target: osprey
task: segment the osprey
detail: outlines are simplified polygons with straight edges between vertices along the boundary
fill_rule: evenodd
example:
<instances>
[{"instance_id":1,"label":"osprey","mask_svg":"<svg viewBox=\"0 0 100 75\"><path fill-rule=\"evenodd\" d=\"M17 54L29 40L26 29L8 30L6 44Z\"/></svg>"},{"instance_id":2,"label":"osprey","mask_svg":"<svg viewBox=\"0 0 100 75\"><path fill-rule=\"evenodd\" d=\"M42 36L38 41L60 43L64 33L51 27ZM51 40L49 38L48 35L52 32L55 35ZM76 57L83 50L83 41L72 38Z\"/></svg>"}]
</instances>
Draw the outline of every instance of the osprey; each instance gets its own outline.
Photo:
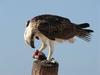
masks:
<instances>
[{"instance_id":1,"label":"osprey","mask_svg":"<svg viewBox=\"0 0 100 75\"><path fill-rule=\"evenodd\" d=\"M57 39L63 40L67 40L71 42L73 42L73 38L76 36L88 42L89 40L90 42L91 36L90 38L91 34L89 33L93 32L93 30L87 29L85 28L89 27L89 24L87 23L77 24L73 23L68 19L64 17L53 15L46 14L44 15L40 15L35 17L30 20L27 21L26 29L24 34L24 38L25 42L33 48L35 48L34 44L34 40L36 39L40 39L42 42L40 49L39 47L39 52L42 52L48 45L48 51L49 51L48 53L47 60L51 60L53 52L54 41L57 41Z\"/></svg>"}]
</instances>

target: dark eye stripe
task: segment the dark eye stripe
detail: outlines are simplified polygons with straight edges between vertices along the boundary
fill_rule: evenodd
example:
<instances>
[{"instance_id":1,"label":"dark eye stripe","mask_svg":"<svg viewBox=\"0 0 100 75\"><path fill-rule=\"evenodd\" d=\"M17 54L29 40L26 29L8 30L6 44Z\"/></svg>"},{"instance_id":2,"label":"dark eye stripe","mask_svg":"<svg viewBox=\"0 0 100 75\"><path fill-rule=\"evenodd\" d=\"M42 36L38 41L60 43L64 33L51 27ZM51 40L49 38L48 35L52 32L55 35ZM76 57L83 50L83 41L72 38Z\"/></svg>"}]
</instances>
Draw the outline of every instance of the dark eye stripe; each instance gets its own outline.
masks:
<instances>
[{"instance_id":1,"label":"dark eye stripe","mask_svg":"<svg viewBox=\"0 0 100 75\"><path fill-rule=\"evenodd\" d=\"M27 28L30 22L30 20L28 20L26 26Z\"/></svg>"}]
</instances>

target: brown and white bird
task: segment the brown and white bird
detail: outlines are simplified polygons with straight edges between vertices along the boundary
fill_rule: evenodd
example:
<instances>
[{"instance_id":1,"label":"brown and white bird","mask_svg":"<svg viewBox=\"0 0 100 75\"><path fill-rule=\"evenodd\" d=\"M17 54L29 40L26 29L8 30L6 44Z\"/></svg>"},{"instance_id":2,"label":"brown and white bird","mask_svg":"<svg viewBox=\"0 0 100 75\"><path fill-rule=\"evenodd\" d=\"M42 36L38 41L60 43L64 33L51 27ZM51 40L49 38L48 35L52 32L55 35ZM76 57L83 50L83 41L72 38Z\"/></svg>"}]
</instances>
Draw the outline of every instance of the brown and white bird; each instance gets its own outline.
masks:
<instances>
[{"instance_id":1,"label":"brown and white bird","mask_svg":"<svg viewBox=\"0 0 100 75\"><path fill-rule=\"evenodd\" d=\"M42 42L41 47L38 49L40 53L41 52L48 46L48 53L47 60L49 60L50 61L52 57L53 51L54 42L58 40L58 39L63 40L67 40L71 42L73 42L73 38L76 36L88 42L89 40L90 42L91 36L91 32L93 32L93 30L87 29L85 28L89 27L89 24L87 23L77 24L73 23L68 19L64 17L53 15L46 14L44 15L40 15L35 17L30 20L28 20L26 27L25 33L24 34L24 38L25 42L33 48L35 48L34 44L34 40L36 39L40 39Z\"/></svg>"}]
</instances>

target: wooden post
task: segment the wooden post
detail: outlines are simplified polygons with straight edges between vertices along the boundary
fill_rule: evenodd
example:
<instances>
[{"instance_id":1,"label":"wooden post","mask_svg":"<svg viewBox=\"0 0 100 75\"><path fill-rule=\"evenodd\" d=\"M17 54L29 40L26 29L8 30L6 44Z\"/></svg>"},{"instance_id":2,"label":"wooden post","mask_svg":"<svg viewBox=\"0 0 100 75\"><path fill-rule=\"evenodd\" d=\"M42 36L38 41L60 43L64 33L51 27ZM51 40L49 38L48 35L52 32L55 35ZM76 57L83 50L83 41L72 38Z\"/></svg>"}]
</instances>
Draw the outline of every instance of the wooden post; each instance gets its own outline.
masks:
<instances>
[{"instance_id":1,"label":"wooden post","mask_svg":"<svg viewBox=\"0 0 100 75\"><path fill-rule=\"evenodd\" d=\"M32 71L32 75L58 75L58 69L59 65L56 61L55 63L49 62L48 64L47 60L42 60L44 61L38 60L34 60L36 61L33 61Z\"/></svg>"}]
</instances>

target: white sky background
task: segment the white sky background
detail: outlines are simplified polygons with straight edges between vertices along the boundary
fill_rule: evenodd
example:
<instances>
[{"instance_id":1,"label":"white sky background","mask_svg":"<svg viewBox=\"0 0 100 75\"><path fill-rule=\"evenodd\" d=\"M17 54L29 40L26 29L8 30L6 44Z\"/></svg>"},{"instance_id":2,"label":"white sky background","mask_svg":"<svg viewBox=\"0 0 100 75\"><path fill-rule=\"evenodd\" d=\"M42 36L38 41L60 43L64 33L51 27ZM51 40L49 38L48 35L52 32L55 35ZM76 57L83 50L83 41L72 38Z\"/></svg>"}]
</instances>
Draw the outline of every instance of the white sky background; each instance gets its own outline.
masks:
<instances>
[{"instance_id":1,"label":"white sky background","mask_svg":"<svg viewBox=\"0 0 100 75\"><path fill-rule=\"evenodd\" d=\"M78 38L76 38L76 42L73 44L67 43L57 44L53 55L57 61L58 61L60 66L59 69L59 75L100 75L100 32L100 8L100 1L98 0L0 0L0 75L31 75L31 70L33 58L32 60L32 53L34 49L32 49L24 44L23 34L25 29L25 22L35 16L41 14L53 14L63 16L68 18L73 22L78 24L86 22L90 23L90 28L94 30L94 31L91 42L88 43ZM37 46L39 43L40 45L39 41L36 41L36 47L38 47L41 45Z\"/></svg>"}]
</instances>

